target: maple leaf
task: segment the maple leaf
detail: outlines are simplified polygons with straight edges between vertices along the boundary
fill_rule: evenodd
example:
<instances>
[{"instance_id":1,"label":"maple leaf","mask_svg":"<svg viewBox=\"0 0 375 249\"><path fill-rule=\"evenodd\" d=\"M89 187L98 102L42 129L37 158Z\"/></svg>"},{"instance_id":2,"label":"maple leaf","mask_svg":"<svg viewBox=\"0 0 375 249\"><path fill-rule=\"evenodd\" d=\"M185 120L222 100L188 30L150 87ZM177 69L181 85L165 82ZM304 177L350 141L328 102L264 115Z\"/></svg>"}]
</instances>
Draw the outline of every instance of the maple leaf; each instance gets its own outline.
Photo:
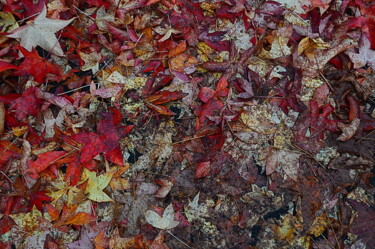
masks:
<instances>
[{"instance_id":1,"label":"maple leaf","mask_svg":"<svg viewBox=\"0 0 375 249\"><path fill-rule=\"evenodd\" d=\"M109 172L102 175L96 176L96 172L92 172L86 169L84 169L83 175L83 179L88 179L88 183L85 192L87 193L87 197L91 200L99 202L105 202L112 201L112 200L108 195L103 192L103 190L109 183L113 176L114 172Z\"/></svg>"},{"instance_id":2,"label":"maple leaf","mask_svg":"<svg viewBox=\"0 0 375 249\"><path fill-rule=\"evenodd\" d=\"M0 61L0 72L11 69L18 69L18 67L10 63L2 61Z\"/></svg>"},{"instance_id":3,"label":"maple leaf","mask_svg":"<svg viewBox=\"0 0 375 249\"><path fill-rule=\"evenodd\" d=\"M95 217L87 213L83 212L79 212L69 217L65 222L65 224L70 225L68 224L78 225L82 225L87 224L96 219L95 218Z\"/></svg>"},{"instance_id":4,"label":"maple leaf","mask_svg":"<svg viewBox=\"0 0 375 249\"><path fill-rule=\"evenodd\" d=\"M48 168L51 165L56 162L59 158L63 157L66 153L65 151L47 151L49 152L42 153L38 155L38 159L31 164L29 170L29 172L31 172L35 174L37 174Z\"/></svg>"},{"instance_id":5,"label":"maple leaf","mask_svg":"<svg viewBox=\"0 0 375 249\"><path fill-rule=\"evenodd\" d=\"M14 30L13 34L7 36L11 38L17 38L21 39L21 46L25 48L29 51L38 46L55 55L60 56L65 56L58 41L54 33L55 33L62 29L71 23L75 18L67 20L62 20L46 18L47 9L45 5L43 9L40 13L34 20L34 21L28 24L18 28Z\"/></svg>"},{"instance_id":6,"label":"maple leaf","mask_svg":"<svg viewBox=\"0 0 375 249\"><path fill-rule=\"evenodd\" d=\"M60 66L54 65L44 59L44 58L40 57L36 50L34 49L30 52L23 48L24 47L19 47L20 51L24 56L25 58L21 64L19 65L19 69L16 73L16 75L31 75L34 77L34 81L38 82L39 83L45 83L46 75L50 73L56 75L58 79L61 74L62 74Z\"/></svg>"},{"instance_id":7,"label":"maple leaf","mask_svg":"<svg viewBox=\"0 0 375 249\"><path fill-rule=\"evenodd\" d=\"M35 97L35 93L36 89L35 87L31 87L22 93L22 96L12 103L10 107L8 108L11 110L15 110L15 114L16 118L20 121L24 119L27 115L31 115L35 117L37 117L39 113L39 107L42 102L41 100Z\"/></svg>"},{"instance_id":8,"label":"maple leaf","mask_svg":"<svg viewBox=\"0 0 375 249\"><path fill-rule=\"evenodd\" d=\"M367 36L363 35L360 44L359 49L359 53L356 53L348 51L347 53L350 58L354 64L354 68L360 68L366 65L366 64L375 70L375 50L373 50L372 51L370 42Z\"/></svg>"},{"instance_id":9,"label":"maple leaf","mask_svg":"<svg viewBox=\"0 0 375 249\"><path fill-rule=\"evenodd\" d=\"M173 205L169 204L165 209L162 216L161 216L154 211L150 210L146 211L145 216L146 219L148 223L157 228L165 230L167 229L171 229L179 225L179 221L174 220L174 213Z\"/></svg>"}]
</instances>

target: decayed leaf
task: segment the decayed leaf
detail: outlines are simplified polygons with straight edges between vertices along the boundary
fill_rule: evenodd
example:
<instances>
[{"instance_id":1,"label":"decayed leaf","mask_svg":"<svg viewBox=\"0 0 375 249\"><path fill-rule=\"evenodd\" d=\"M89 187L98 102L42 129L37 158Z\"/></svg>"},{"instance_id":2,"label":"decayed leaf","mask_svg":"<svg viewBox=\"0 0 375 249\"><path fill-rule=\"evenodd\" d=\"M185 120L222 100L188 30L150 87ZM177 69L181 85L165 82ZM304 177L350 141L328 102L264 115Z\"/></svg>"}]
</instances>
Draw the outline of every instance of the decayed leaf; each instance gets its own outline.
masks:
<instances>
[{"instance_id":1,"label":"decayed leaf","mask_svg":"<svg viewBox=\"0 0 375 249\"><path fill-rule=\"evenodd\" d=\"M5 108L3 103L0 103L0 135L2 135L4 131L5 117Z\"/></svg>"},{"instance_id":2,"label":"decayed leaf","mask_svg":"<svg viewBox=\"0 0 375 249\"><path fill-rule=\"evenodd\" d=\"M65 56L58 41L55 35L55 33L64 28L72 22L75 18L67 20L62 20L46 18L47 9L45 5L42 11L30 24L21 27L15 30L13 34L7 36L13 38L17 38L21 39L21 46L25 48L30 51L37 46L41 47L47 51L58 56Z\"/></svg>"},{"instance_id":3,"label":"decayed leaf","mask_svg":"<svg viewBox=\"0 0 375 249\"><path fill-rule=\"evenodd\" d=\"M299 158L301 154L294 152L290 151L282 150L271 149L269 153L268 153L266 165L266 173L267 175L271 174L276 170L278 166L281 167L286 176L290 177L292 180L296 181L298 177L299 165Z\"/></svg>"},{"instance_id":4,"label":"decayed leaf","mask_svg":"<svg viewBox=\"0 0 375 249\"><path fill-rule=\"evenodd\" d=\"M91 200L99 202L105 202L112 201L112 200L108 195L103 192L103 190L109 183L114 173L113 172L109 172L102 175L96 176L97 172L92 172L86 169L84 169L83 175L83 179L88 179L88 181L87 186L85 191L87 195L87 197Z\"/></svg>"},{"instance_id":5,"label":"decayed leaf","mask_svg":"<svg viewBox=\"0 0 375 249\"><path fill-rule=\"evenodd\" d=\"M371 67L375 70L375 50L370 49L371 45L370 42L366 35L363 35L360 44L359 49L359 53L350 52L346 52L354 64L354 68L360 68L366 65L366 64Z\"/></svg>"},{"instance_id":6,"label":"decayed leaf","mask_svg":"<svg viewBox=\"0 0 375 249\"><path fill-rule=\"evenodd\" d=\"M93 74L97 73L99 70L99 62L101 58L101 56L99 53L95 52L88 54L80 52L79 54L81 58L85 63L81 68L82 70L86 71L91 69Z\"/></svg>"},{"instance_id":7,"label":"decayed leaf","mask_svg":"<svg viewBox=\"0 0 375 249\"><path fill-rule=\"evenodd\" d=\"M146 211L145 217L148 223L157 228L165 230L174 228L174 227L178 226L180 222L174 220L174 214L175 214L172 203L165 208L165 209L163 213L163 216L161 216L154 211L150 210Z\"/></svg>"},{"instance_id":8,"label":"decayed leaf","mask_svg":"<svg viewBox=\"0 0 375 249\"><path fill-rule=\"evenodd\" d=\"M351 39L344 39L341 43L337 44L332 44L331 48L325 50L319 49L315 49L315 53L311 52L314 55L312 59L310 59L306 56L298 56L298 50L293 55L293 59L294 65L302 70L303 75L307 77L314 78L319 75L320 72L329 61L338 54L350 48L355 46Z\"/></svg>"},{"instance_id":9,"label":"decayed leaf","mask_svg":"<svg viewBox=\"0 0 375 249\"><path fill-rule=\"evenodd\" d=\"M316 217L313 223L310 228L309 227L308 233L312 234L316 237L320 236L325 230L329 223L329 219L325 214L321 214L323 215Z\"/></svg>"},{"instance_id":10,"label":"decayed leaf","mask_svg":"<svg viewBox=\"0 0 375 249\"><path fill-rule=\"evenodd\" d=\"M358 128L360 123L360 119L356 118L351 122L351 123L347 125L343 123L339 122L338 125L338 126L343 132L337 139L341 141L346 141L352 138L356 132Z\"/></svg>"},{"instance_id":11,"label":"decayed leaf","mask_svg":"<svg viewBox=\"0 0 375 249\"><path fill-rule=\"evenodd\" d=\"M304 14L306 13L306 9L311 5L310 2L311 1L299 0L276 0L274 1L279 3L286 8L290 9L291 10L297 14Z\"/></svg>"},{"instance_id":12,"label":"decayed leaf","mask_svg":"<svg viewBox=\"0 0 375 249\"><path fill-rule=\"evenodd\" d=\"M298 55L300 55L303 53L307 54L306 55L310 60L314 58L314 49L316 48L321 49L325 49L329 48L329 45L326 43L320 38L312 39L308 37L302 39L298 45Z\"/></svg>"},{"instance_id":13,"label":"decayed leaf","mask_svg":"<svg viewBox=\"0 0 375 249\"><path fill-rule=\"evenodd\" d=\"M291 28L285 27L287 28L282 28L276 32L274 32L274 36L270 37L273 39L271 45L271 49L268 51L264 49L261 52L259 56L263 58L270 59L275 59L280 57L284 57L290 55L292 52L292 48L287 45L292 31Z\"/></svg>"},{"instance_id":14,"label":"decayed leaf","mask_svg":"<svg viewBox=\"0 0 375 249\"><path fill-rule=\"evenodd\" d=\"M30 232L32 233L35 229L39 227L40 221L41 220L43 216L41 212L34 206L31 212L26 213L22 213L10 215L10 216L15 222L15 223L25 231Z\"/></svg>"}]
</instances>

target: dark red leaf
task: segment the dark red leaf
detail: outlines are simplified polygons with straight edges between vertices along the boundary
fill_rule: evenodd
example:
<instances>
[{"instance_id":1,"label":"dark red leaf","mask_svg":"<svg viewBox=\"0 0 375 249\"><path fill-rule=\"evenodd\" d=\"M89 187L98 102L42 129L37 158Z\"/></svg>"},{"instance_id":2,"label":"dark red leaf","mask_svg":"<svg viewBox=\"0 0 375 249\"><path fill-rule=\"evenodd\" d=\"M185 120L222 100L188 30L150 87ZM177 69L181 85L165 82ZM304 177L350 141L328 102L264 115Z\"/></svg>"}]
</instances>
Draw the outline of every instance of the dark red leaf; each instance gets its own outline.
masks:
<instances>
[{"instance_id":1,"label":"dark red leaf","mask_svg":"<svg viewBox=\"0 0 375 249\"><path fill-rule=\"evenodd\" d=\"M195 178L201 178L205 177L209 174L210 170L210 165L211 165L210 161L205 161L207 162L201 162L197 165L195 173Z\"/></svg>"},{"instance_id":2,"label":"dark red leaf","mask_svg":"<svg viewBox=\"0 0 375 249\"><path fill-rule=\"evenodd\" d=\"M211 89L206 87L202 87L199 92L198 97L202 102L206 103L215 95L215 91Z\"/></svg>"},{"instance_id":3,"label":"dark red leaf","mask_svg":"<svg viewBox=\"0 0 375 249\"><path fill-rule=\"evenodd\" d=\"M11 69L18 69L18 67L10 63L2 61L0 61L0 72Z\"/></svg>"},{"instance_id":4,"label":"dark red leaf","mask_svg":"<svg viewBox=\"0 0 375 249\"><path fill-rule=\"evenodd\" d=\"M0 235L4 234L10 230L15 224L11 218L7 215L4 215L6 216L2 216L4 217L0 219ZM4 247L0 247L3 248L4 248ZM1 246L1 243L0 245Z\"/></svg>"},{"instance_id":5,"label":"dark red leaf","mask_svg":"<svg viewBox=\"0 0 375 249\"><path fill-rule=\"evenodd\" d=\"M35 94L36 88L32 87L30 87L22 93L22 96L12 103L9 109L15 111L15 115L18 120L18 121L22 121L27 115L31 115L32 116L37 117L39 113L39 108L42 102L41 100L35 97Z\"/></svg>"},{"instance_id":6,"label":"dark red leaf","mask_svg":"<svg viewBox=\"0 0 375 249\"><path fill-rule=\"evenodd\" d=\"M22 53L25 57L25 58L21 64L20 63L19 69L17 72L18 75L31 75L34 77L34 81L38 82L39 83L45 83L46 75L50 73L55 75L59 77L62 75L62 71L60 67L56 65L54 65L44 59L38 55L37 51L34 49L30 52L20 46L19 48Z\"/></svg>"},{"instance_id":7,"label":"dark red leaf","mask_svg":"<svg viewBox=\"0 0 375 249\"><path fill-rule=\"evenodd\" d=\"M354 119L359 117L360 111L360 104L358 100L354 97L350 95L348 95L347 98L349 102L350 105L349 118L350 121L354 120Z\"/></svg>"}]
</instances>

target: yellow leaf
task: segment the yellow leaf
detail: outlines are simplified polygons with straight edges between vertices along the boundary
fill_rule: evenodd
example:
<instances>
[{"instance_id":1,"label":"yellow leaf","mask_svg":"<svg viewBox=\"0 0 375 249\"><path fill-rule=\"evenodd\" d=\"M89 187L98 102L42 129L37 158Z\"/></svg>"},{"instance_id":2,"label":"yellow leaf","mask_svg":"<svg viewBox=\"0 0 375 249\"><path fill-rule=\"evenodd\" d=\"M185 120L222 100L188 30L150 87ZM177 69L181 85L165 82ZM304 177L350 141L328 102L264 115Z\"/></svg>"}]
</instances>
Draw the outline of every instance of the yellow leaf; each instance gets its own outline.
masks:
<instances>
[{"instance_id":1,"label":"yellow leaf","mask_svg":"<svg viewBox=\"0 0 375 249\"><path fill-rule=\"evenodd\" d=\"M276 226L275 229L275 233L280 240L286 240L291 241L293 238L294 227L293 223L293 218L291 215L287 215L284 219L281 226Z\"/></svg>"},{"instance_id":2,"label":"yellow leaf","mask_svg":"<svg viewBox=\"0 0 375 249\"><path fill-rule=\"evenodd\" d=\"M311 46L310 43L310 38L308 37L306 37L302 39L298 45L298 55L300 55Z\"/></svg>"},{"instance_id":3,"label":"yellow leaf","mask_svg":"<svg viewBox=\"0 0 375 249\"><path fill-rule=\"evenodd\" d=\"M99 176L96 176L96 172L92 172L86 169L84 169L83 176L84 179L88 179L87 187L86 188L85 192L87 195L88 199L99 202L105 202L112 201L112 200L108 195L103 192L103 190L109 183L114 173L113 172L109 172Z\"/></svg>"},{"instance_id":4,"label":"yellow leaf","mask_svg":"<svg viewBox=\"0 0 375 249\"><path fill-rule=\"evenodd\" d=\"M22 213L10 215L10 216L19 227L28 232L32 232L37 228L39 227L40 220L42 217L42 213L34 206L31 212L26 213Z\"/></svg>"},{"instance_id":5,"label":"yellow leaf","mask_svg":"<svg viewBox=\"0 0 375 249\"><path fill-rule=\"evenodd\" d=\"M279 36L275 37L271 45L271 47L270 51L263 49L260 54L260 57L268 59L275 59L277 58L286 56L291 54L292 52L291 48L287 45L289 38L287 37L286 37Z\"/></svg>"},{"instance_id":6,"label":"yellow leaf","mask_svg":"<svg viewBox=\"0 0 375 249\"><path fill-rule=\"evenodd\" d=\"M315 218L313 223L309 229L307 233L314 235L316 237L320 236L325 230L328 224L327 218L325 213L322 215Z\"/></svg>"},{"instance_id":7,"label":"yellow leaf","mask_svg":"<svg viewBox=\"0 0 375 249\"><path fill-rule=\"evenodd\" d=\"M18 24L11 12L0 12L0 25L1 29L0 29L2 33L9 32L13 31L14 30L20 26ZM0 44L4 42L9 38L3 35L0 35Z\"/></svg>"},{"instance_id":8,"label":"yellow leaf","mask_svg":"<svg viewBox=\"0 0 375 249\"><path fill-rule=\"evenodd\" d=\"M23 135L28 129L28 126L21 126L17 127L12 127L12 131L14 135L18 137Z\"/></svg>"}]
</instances>

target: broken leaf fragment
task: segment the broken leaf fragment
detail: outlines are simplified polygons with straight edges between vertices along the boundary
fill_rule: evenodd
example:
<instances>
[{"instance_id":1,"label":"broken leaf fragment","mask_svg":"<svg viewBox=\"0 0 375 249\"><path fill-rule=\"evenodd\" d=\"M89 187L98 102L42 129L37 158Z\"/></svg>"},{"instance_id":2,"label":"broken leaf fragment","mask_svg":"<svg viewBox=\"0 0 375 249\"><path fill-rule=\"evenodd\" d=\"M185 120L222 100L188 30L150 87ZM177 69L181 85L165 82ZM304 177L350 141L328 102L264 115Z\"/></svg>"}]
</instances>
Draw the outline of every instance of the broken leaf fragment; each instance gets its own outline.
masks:
<instances>
[{"instance_id":1,"label":"broken leaf fragment","mask_svg":"<svg viewBox=\"0 0 375 249\"><path fill-rule=\"evenodd\" d=\"M154 211L150 210L146 211L145 216L147 222L153 226L160 229L164 230L171 229L179 225L179 221L174 220L174 214L175 214L172 203L165 208L165 209L162 216L161 216Z\"/></svg>"}]
</instances>

